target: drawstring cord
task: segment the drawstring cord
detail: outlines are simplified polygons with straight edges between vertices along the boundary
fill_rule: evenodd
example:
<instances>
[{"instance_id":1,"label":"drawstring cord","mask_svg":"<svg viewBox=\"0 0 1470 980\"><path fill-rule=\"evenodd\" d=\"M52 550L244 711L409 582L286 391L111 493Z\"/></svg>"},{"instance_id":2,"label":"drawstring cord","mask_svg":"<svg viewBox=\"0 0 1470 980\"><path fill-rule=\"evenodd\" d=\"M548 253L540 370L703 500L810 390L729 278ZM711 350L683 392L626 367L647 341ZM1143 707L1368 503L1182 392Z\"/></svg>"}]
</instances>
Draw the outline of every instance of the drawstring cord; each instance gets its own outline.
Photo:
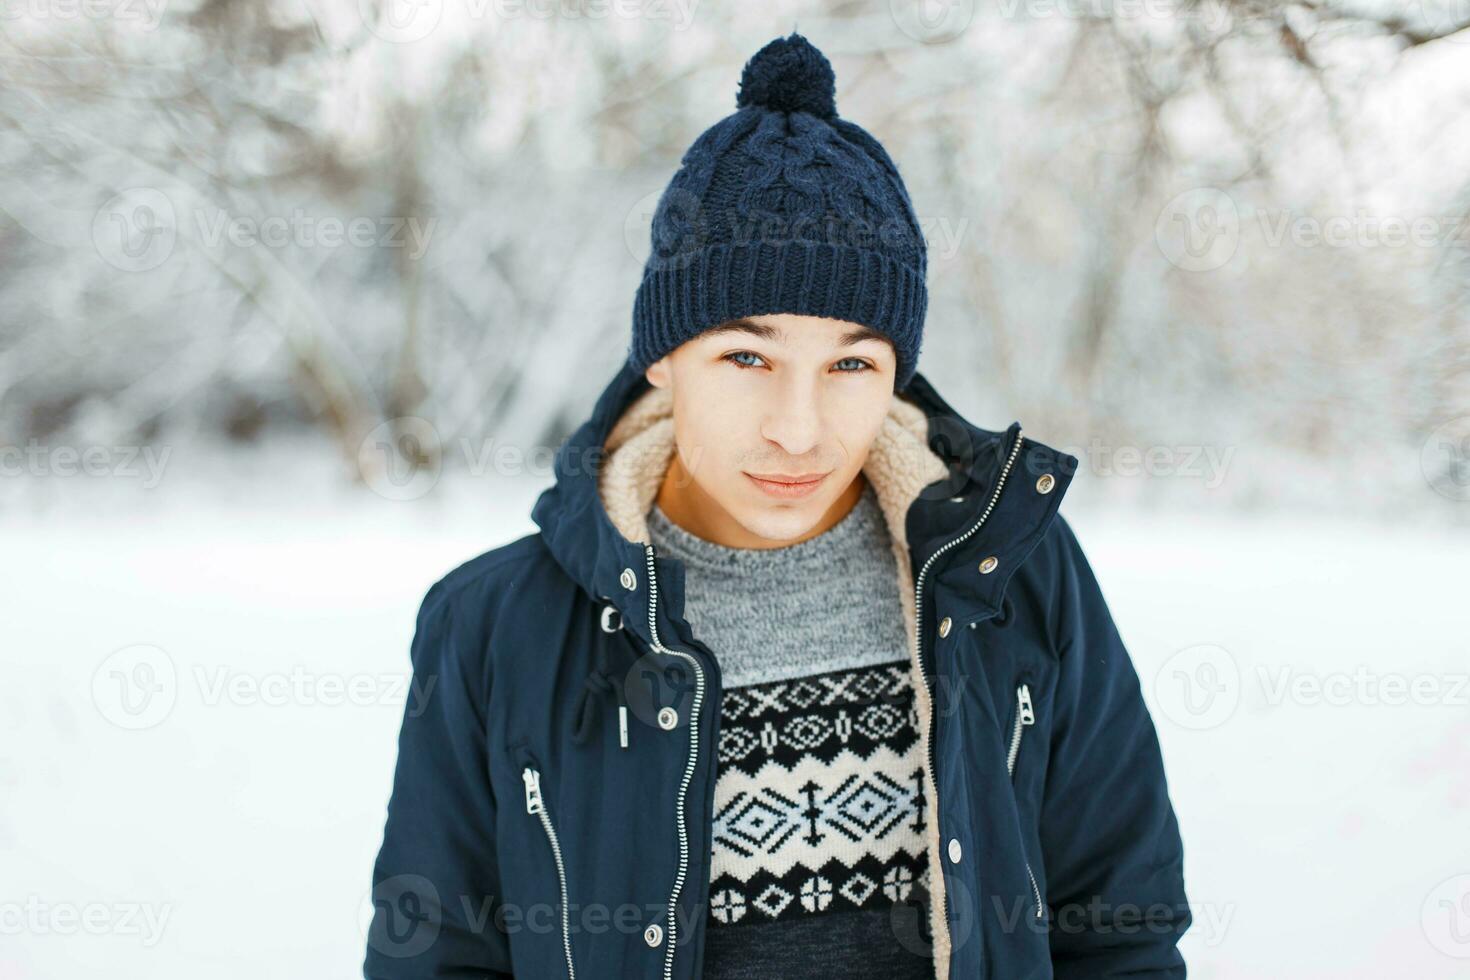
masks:
<instances>
[{"instance_id":1,"label":"drawstring cord","mask_svg":"<svg viewBox=\"0 0 1470 980\"><path fill-rule=\"evenodd\" d=\"M621 673L611 669L609 653L610 642L603 642L598 648L598 666L586 675L575 713L575 721L572 735L574 744L585 745L593 734L599 705L609 692L614 692L618 709L619 746L628 748L627 705ZM611 633L622 629L621 617L614 606L608 606L603 609L602 627L605 632ZM609 626L610 620L616 620L616 626Z\"/></svg>"}]
</instances>

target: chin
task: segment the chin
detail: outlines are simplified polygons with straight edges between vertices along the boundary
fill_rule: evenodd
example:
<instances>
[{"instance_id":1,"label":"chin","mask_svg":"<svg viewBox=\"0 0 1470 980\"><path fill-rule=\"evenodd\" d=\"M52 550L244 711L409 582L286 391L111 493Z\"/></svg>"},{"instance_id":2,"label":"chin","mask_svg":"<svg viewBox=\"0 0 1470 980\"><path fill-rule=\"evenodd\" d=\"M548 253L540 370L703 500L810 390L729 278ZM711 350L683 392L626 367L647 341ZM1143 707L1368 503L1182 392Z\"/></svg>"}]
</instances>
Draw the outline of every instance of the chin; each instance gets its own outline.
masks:
<instances>
[{"instance_id":1,"label":"chin","mask_svg":"<svg viewBox=\"0 0 1470 980\"><path fill-rule=\"evenodd\" d=\"M750 533L773 542L789 541L805 534L817 525L830 503L826 501L803 500L795 503L763 502L740 516L740 522Z\"/></svg>"}]
</instances>

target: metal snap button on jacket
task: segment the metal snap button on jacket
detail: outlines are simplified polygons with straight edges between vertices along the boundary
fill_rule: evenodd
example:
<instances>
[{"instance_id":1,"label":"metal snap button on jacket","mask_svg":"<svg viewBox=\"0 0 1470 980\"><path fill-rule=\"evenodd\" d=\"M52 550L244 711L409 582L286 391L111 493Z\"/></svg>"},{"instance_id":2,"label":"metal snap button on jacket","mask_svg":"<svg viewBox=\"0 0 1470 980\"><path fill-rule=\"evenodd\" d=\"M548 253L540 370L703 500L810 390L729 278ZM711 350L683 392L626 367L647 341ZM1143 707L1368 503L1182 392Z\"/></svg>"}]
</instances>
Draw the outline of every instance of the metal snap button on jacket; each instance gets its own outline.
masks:
<instances>
[{"instance_id":1,"label":"metal snap button on jacket","mask_svg":"<svg viewBox=\"0 0 1470 980\"><path fill-rule=\"evenodd\" d=\"M998 558L991 556L982 560L979 564L979 571L983 574L988 574L994 571L998 564Z\"/></svg>"},{"instance_id":2,"label":"metal snap button on jacket","mask_svg":"<svg viewBox=\"0 0 1470 980\"><path fill-rule=\"evenodd\" d=\"M666 706L660 709L657 715L657 720L660 727L665 730L672 730L678 724L678 716L675 709Z\"/></svg>"},{"instance_id":3,"label":"metal snap button on jacket","mask_svg":"<svg viewBox=\"0 0 1470 980\"><path fill-rule=\"evenodd\" d=\"M948 844L948 856L952 863L960 863L962 855L962 850L961 845L957 838L951 838Z\"/></svg>"},{"instance_id":4,"label":"metal snap button on jacket","mask_svg":"<svg viewBox=\"0 0 1470 980\"><path fill-rule=\"evenodd\" d=\"M952 623L950 617L944 617L938 626L939 637L946 637L950 631Z\"/></svg>"},{"instance_id":5,"label":"metal snap button on jacket","mask_svg":"<svg viewBox=\"0 0 1470 980\"><path fill-rule=\"evenodd\" d=\"M1036 490L1042 494L1047 494L1055 487L1055 478L1050 474L1044 474L1036 481Z\"/></svg>"},{"instance_id":6,"label":"metal snap button on jacket","mask_svg":"<svg viewBox=\"0 0 1470 980\"><path fill-rule=\"evenodd\" d=\"M655 923L649 925L644 932L644 939L648 946L656 948L662 942L663 932L662 927Z\"/></svg>"},{"instance_id":7,"label":"metal snap button on jacket","mask_svg":"<svg viewBox=\"0 0 1470 980\"><path fill-rule=\"evenodd\" d=\"M603 608L601 615L601 627L604 632L612 633L622 628L622 620L620 614L615 606L609 605Z\"/></svg>"},{"instance_id":8,"label":"metal snap button on jacket","mask_svg":"<svg viewBox=\"0 0 1470 980\"><path fill-rule=\"evenodd\" d=\"M625 568L620 575L620 582L627 590L634 590L636 587L636 576L631 568Z\"/></svg>"}]
</instances>

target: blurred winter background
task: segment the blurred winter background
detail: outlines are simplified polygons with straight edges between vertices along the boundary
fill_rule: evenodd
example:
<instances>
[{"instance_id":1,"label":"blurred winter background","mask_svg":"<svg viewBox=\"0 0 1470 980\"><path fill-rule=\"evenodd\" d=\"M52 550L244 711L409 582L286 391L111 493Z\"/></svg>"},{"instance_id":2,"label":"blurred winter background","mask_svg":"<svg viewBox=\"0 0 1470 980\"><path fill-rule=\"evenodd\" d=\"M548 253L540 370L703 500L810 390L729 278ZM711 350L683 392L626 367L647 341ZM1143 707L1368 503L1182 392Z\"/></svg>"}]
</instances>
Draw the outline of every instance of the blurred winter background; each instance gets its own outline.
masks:
<instances>
[{"instance_id":1,"label":"blurred winter background","mask_svg":"<svg viewBox=\"0 0 1470 980\"><path fill-rule=\"evenodd\" d=\"M753 5L672 0L0 0L0 978L359 976L370 865L380 838L418 599L439 574L525 532L554 451L622 361L651 208L690 141L732 107L743 60L795 26L834 60L839 111L879 136L902 169L929 242L931 303L921 370L961 412L993 429L1013 421L1084 461L1064 507L1089 551L1155 711L1186 846L1197 924L1184 944L1194 977L1453 977L1470 969L1470 3L1011 0Z\"/></svg>"}]
</instances>

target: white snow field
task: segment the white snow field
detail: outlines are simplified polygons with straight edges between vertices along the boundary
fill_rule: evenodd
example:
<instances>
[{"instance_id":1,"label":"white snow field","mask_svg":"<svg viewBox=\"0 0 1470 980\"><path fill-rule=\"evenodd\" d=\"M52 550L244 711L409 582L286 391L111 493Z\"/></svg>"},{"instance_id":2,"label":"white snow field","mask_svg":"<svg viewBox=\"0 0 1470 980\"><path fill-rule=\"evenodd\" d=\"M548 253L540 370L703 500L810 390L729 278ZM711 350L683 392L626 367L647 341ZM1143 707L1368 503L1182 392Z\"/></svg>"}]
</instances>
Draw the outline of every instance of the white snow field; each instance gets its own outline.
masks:
<instances>
[{"instance_id":1,"label":"white snow field","mask_svg":"<svg viewBox=\"0 0 1470 980\"><path fill-rule=\"evenodd\" d=\"M3 500L0 669L0 980L350 978L361 976L365 899L389 790L415 611L425 589L452 565L528 531L538 480L442 484L424 499L397 502L285 468L278 484L225 480L205 491L172 483L132 493L62 481ZM1470 542L1464 534L1297 516L1210 518L1087 509L1081 494L1064 506L1092 560L1154 710L1187 851L1187 883L1197 920L1184 945L1195 978L1442 978L1470 976L1470 613Z\"/></svg>"}]
</instances>

